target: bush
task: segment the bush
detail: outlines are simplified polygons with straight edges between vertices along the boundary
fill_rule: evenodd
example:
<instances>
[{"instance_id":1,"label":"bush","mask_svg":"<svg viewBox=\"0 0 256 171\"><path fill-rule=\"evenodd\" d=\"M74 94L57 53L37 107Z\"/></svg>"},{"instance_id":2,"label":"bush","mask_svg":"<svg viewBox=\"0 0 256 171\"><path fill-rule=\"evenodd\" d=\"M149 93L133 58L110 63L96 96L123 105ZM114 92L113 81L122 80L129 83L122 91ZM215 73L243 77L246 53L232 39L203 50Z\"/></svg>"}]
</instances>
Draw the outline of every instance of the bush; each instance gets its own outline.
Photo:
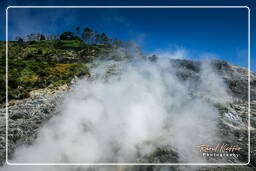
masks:
<instances>
[{"instance_id":1,"label":"bush","mask_svg":"<svg viewBox=\"0 0 256 171\"><path fill-rule=\"evenodd\" d=\"M75 36L73 32L65 32L60 35L60 40L82 40L77 36Z\"/></svg>"}]
</instances>

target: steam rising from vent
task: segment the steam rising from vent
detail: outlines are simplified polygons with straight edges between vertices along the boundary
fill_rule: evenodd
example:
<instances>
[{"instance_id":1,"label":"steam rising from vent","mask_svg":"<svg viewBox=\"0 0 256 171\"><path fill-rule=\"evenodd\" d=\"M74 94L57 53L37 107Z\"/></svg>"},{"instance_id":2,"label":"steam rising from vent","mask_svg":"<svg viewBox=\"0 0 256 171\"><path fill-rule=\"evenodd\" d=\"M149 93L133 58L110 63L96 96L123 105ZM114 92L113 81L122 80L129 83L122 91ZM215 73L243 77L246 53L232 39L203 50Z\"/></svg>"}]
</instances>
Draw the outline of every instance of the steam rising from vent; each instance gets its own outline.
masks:
<instances>
[{"instance_id":1,"label":"steam rising from vent","mask_svg":"<svg viewBox=\"0 0 256 171\"><path fill-rule=\"evenodd\" d=\"M98 66L93 72L95 76L91 79L78 81L66 96L64 102L58 108L60 113L48 121L40 130L39 135L33 145L27 146L22 146L17 149L11 162L31 163L122 163L149 162L147 156L153 155L156 150L163 147L167 147L177 153L177 162L206 162L199 153L197 146L204 144L216 144L219 140L216 134L216 123L218 115L217 110L213 107L213 103L218 102L223 96L227 97L224 84L209 64L201 66L199 74L199 81L187 80L182 79L177 76L178 67L168 59L164 58L160 58L155 62L139 59L127 62L98 62ZM67 169L50 165L47 170L57 171ZM79 170L77 166L66 170ZM23 168L27 171L31 168ZM42 166L42 170L47 169ZM7 167L5 170L12 169ZM176 161L167 161L171 163Z\"/></svg>"}]
</instances>

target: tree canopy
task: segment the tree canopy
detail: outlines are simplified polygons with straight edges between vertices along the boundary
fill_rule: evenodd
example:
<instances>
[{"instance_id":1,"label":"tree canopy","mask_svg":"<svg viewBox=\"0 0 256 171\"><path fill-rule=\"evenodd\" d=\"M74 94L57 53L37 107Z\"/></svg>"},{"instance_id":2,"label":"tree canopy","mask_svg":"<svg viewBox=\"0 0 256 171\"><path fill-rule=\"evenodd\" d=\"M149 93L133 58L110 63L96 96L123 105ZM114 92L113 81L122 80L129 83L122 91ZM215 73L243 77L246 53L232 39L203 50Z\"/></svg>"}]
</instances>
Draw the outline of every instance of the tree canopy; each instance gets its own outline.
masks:
<instances>
[{"instance_id":1,"label":"tree canopy","mask_svg":"<svg viewBox=\"0 0 256 171\"><path fill-rule=\"evenodd\" d=\"M124 47L128 45L130 43L128 42L123 42L120 40L116 38L112 38L108 36L105 32L100 33L88 27L86 27L82 29L80 28L82 27L78 26L75 28L75 32L71 32L69 31L61 33L63 34L58 35L52 34L53 35L48 35L44 36L43 34L36 33L38 34L32 34L28 35L24 38L16 36L16 41L32 41L51 40L79 40L84 42L88 44L104 44L111 45L117 47Z\"/></svg>"},{"instance_id":2,"label":"tree canopy","mask_svg":"<svg viewBox=\"0 0 256 171\"><path fill-rule=\"evenodd\" d=\"M73 32L65 32L60 35L60 40L81 40L80 37L76 36L75 36Z\"/></svg>"}]
</instances>

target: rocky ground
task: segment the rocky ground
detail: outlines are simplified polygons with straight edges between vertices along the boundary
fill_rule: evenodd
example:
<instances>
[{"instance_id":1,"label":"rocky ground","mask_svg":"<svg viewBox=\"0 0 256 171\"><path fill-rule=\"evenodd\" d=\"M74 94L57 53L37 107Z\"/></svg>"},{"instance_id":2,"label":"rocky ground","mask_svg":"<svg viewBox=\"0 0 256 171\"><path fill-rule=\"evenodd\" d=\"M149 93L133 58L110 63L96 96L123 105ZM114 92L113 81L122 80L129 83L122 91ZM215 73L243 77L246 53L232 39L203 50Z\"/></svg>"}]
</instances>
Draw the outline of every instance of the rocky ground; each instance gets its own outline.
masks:
<instances>
[{"instance_id":1,"label":"rocky ground","mask_svg":"<svg viewBox=\"0 0 256 171\"><path fill-rule=\"evenodd\" d=\"M232 162L242 162L246 163L248 159L248 98L247 93L248 91L247 70L243 68L232 65L222 61L215 61L213 62L216 67L218 72L223 78L227 84L230 92L235 99L233 103L224 106L220 105L215 105L219 112L219 120L218 127L219 135L223 143L232 144L236 144L242 148L238 161L229 161ZM41 89L30 92L30 97L22 100L13 100L9 102L8 112L9 114L9 122L8 131L9 135L8 139L9 157L11 157L16 147L23 143L30 144L37 137L37 133L40 126L55 114L58 112L56 107L64 96L65 92L69 90L69 86L65 84L58 87ZM251 122L251 137L250 141L251 143L250 164L246 166L228 166L194 167L200 171L211 170L256 170L256 89L256 74L252 72L251 79L251 108L250 112ZM198 79L196 77L200 63L186 60L177 60L177 66L180 65L181 70L179 70L177 74L181 76L182 79L191 79L189 78ZM2 165L5 161L5 108L3 105L0 110L0 145L0 161ZM177 160L175 152L167 148L164 150L162 149L154 154L150 159L144 159L153 162L168 162ZM164 167L154 166L139 166L132 169L141 171L158 170ZM172 170L180 170L192 168L184 166L180 167L174 166Z\"/></svg>"},{"instance_id":2,"label":"rocky ground","mask_svg":"<svg viewBox=\"0 0 256 171\"><path fill-rule=\"evenodd\" d=\"M52 116L56 113L56 107L58 103L60 103L63 96L68 89L68 85L63 85L58 87L41 89L30 92L30 97L26 99L22 100L16 100L10 101L8 108L8 113L9 117L8 124L8 154L11 156L17 146L25 143L29 144L33 142L33 140L37 137L37 133L40 126ZM1 137L0 142L1 146L0 153L0 161L2 165L5 161L5 143L6 129L5 131L6 123L5 121L6 111L3 106L0 110L0 120L1 124L0 133Z\"/></svg>"}]
</instances>

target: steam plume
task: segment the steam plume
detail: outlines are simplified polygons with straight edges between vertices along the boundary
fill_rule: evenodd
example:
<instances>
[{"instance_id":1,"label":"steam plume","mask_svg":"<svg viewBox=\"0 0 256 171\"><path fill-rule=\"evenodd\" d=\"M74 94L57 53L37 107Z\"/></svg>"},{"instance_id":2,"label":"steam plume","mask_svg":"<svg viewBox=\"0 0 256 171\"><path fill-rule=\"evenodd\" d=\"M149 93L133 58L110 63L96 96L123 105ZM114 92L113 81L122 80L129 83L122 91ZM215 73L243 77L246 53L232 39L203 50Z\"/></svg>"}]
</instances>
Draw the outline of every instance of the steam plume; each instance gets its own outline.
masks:
<instances>
[{"instance_id":1,"label":"steam plume","mask_svg":"<svg viewBox=\"0 0 256 171\"><path fill-rule=\"evenodd\" d=\"M216 135L216 123L218 115L217 111L209 101L205 101L204 96L209 96L208 99L216 102L220 96L226 95L225 87L223 82L209 65L200 67L200 82L196 86L194 81L185 81L177 77L176 73L177 69L169 59L160 57L156 62L152 62L142 59L138 59L126 62L109 62L108 64L99 62L98 67L94 70L95 76L92 80L84 79L77 82L66 96L64 102L58 108L60 113L48 121L40 130L38 137L32 145L23 145L17 149L11 162L26 163L124 163L143 161L147 161L144 156L152 154L158 148L168 145L179 154L178 162L206 162L199 154L197 146L201 144L213 144L219 141ZM37 169L53 171L66 170L81 170L85 167L72 166L74 167L45 166ZM22 167L18 170L33 170L35 169L31 167ZM5 166L3 170L16 170L15 167L9 167ZM111 167L101 167L96 170L111 170ZM193 87L197 87L196 91Z\"/></svg>"}]
</instances>

